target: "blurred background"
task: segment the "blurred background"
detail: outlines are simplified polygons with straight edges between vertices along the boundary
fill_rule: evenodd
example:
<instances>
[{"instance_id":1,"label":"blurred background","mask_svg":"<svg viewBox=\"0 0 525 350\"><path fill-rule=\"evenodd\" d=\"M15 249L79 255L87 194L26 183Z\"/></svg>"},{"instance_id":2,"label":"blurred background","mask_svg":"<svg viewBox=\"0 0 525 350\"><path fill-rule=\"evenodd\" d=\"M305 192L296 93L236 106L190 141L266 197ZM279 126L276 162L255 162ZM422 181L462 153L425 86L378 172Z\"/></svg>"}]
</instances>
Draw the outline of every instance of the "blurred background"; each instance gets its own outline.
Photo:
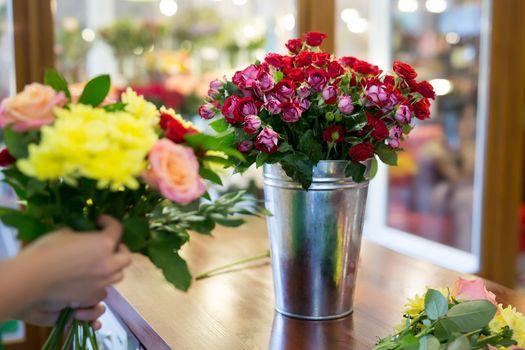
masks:
<instances>
[{"instance_id":1,"label":"blurred background","mask_svg":"<svg viewBox=\"0 0 525 350\"><path fill-rule=\"evenodd\" d=\"M402 60L414 66L422 79L430 80L438 96L432 107L432 118L418 123L399 157L399 165L392 169L382 168L370 189L365 233L368 238L395 250L464 272L482 274L503 284L525 288L525 196L523 192L523 128L525 96L521 96L515 113L494 113L494 107L505 102L495 90L493 64L501 65L503 57L497 42L509 34L494 29L496 10L507 1L469 0L175 0L0 0L0 98L9 96L29 81L39 79L44 68L53 65L80 88L88 78L101 73L111 73L114 94L129 85L153 102L174 108L186 118L200 124L196 111L207 91L209 81L217 77L228 76L269 52L285 53L284 42L308 30L321 30L331 35L324 48L338 56L356 56L389 69L393 60ZM247 188L256 195L262 195L262 174L254 168L247 176L228 178L229 187ZM16 253L16 242L0 237L0 253L5 255ZM517 76L506 83L506 91L523 91L525 76ZM512 125L503 131L497 129L503 117ZM503 158L511 165L494 168L495 160ZM10 192L3 187L2 200L9 200ZM489 179L499 179L494 191ZM515 43L524 50L525 43Z\"/></svg>"}]
</instances>

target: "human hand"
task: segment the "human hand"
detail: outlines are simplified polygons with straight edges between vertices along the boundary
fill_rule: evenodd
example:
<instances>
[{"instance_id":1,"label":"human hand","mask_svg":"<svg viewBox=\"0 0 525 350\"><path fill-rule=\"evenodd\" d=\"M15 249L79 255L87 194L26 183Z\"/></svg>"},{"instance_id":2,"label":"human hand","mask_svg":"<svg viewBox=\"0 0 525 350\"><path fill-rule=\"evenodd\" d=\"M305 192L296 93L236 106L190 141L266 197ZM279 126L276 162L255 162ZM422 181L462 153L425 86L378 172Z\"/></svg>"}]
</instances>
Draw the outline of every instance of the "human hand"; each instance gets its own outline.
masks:
<instances>
[{"instance_id":1,"label":"human hand","mask_svg":"<svg viewBox=\"0 0 525 350\"><path fill-rule=\"evenodd\" d=\"M123 269L131 263L131 255L129 251L123 244L119 244L122 233L122 225L114 219L108 216L102 216L99 220L102 230L95 232L74 232L69 229L62 229L46 235L29 246L20 255L31 261L28 265L40 266L41 272L42 297L38 300L50 303L66 303L70 305L92 305L101 300L100 295L105 293L105 287L117 282L123 278Z\"/></svg>"}]
</instances>

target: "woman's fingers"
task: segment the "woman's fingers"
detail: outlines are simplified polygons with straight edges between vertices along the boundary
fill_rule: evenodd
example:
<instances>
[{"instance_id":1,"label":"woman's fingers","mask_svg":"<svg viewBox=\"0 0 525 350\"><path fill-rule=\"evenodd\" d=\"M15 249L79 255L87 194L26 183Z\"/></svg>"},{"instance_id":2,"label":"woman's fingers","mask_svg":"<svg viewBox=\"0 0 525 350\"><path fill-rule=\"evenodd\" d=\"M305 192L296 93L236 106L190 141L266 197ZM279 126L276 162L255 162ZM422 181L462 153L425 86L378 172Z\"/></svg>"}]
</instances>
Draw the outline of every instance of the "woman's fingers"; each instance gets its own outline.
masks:
<instances>
[{"instance_id":1,"label":"woman's fingers","mask_svg":"<svg viewBox=\"0 0 525 350\"><path fill-rule=\"evenodd\" d=\"M96 331L101 329L102 325L100 321L98 320L96 320L92 322L91 323L92 328Z\"/></svg>"},{"instance_id":2,"label":"woman's fingers","mask_svg":"<svg viewBox=\"0 0 525 350\"><path fill-rule=\"evenodd\" d=\"M90 308L78 309L75 310L75 319L81 321L95 321L104 313L106 309L104 305L100 303L95 306Z\"/></svg>"}]
</instances>

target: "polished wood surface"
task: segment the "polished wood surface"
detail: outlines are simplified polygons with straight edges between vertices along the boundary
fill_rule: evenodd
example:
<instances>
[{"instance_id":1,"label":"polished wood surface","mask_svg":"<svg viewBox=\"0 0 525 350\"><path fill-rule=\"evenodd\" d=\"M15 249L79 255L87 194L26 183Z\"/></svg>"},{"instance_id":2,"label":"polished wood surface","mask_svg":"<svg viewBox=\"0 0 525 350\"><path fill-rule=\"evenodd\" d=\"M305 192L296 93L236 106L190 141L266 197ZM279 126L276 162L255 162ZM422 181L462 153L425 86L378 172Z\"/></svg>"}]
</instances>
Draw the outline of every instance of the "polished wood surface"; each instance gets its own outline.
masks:
<instances>
[{"instance_id":1,"label":"polished wood surface","mask_svg":"<svg viewBox=\"0 0 525 350\"><path fill-rule=\"evenodd\" d=\"M458 273L407 257L372 243L365 241L362 250L353 315L342 319L322 322L303 321L281 316L273 311L273 286L269 259L254 263L246 268L194 282L188 293L180 292L165 282L160 272L144 257L137 255L124 280L111 291L108 303L139 339L147 349L235 350L240 349L336 350L340 349L369 350L379 337L386 335L401 318L401 311L407 297L423 290L425 286L452 286ZM257 219L236 230L222 228L217 230L214 237L194 235L183 253L195 274L239 259L259 254L268 248L264 221ZM525 300L513 291L489 282L490 289L496 292L501 303L511 303L525 312Z\"/></svg>"}]
</instances>

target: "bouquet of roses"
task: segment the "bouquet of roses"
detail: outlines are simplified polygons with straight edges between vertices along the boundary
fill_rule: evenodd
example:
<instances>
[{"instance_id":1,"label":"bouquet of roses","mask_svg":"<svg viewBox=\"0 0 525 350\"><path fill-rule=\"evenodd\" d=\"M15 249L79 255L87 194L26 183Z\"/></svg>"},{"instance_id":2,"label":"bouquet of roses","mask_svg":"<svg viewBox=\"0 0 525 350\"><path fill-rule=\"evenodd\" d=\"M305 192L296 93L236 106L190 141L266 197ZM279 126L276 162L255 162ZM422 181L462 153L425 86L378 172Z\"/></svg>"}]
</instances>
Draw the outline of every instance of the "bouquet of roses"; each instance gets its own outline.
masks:
<instances>
[{"instance_id":1,"label":"bouquet of roses","mask_svg":"<svg viewBox=\"0 0 525 350\"><path fill-rule=\"evenodd\" d=\"M166 279L179 289L186 290L192 281L186 262L176 253L189 238L189 229L209 235L216 224L237 226L243 223L242 215L260 213L243 193L231 193L212 201L200 204L201 197L207 197L206 186L202 178L221 183L213 168L230 165L227 156L243 161L243 155L225 145L232 143L229 137L205 135L170 109L163 108L159 110L130 89L123 93L120 101L109 101L106 96L110 88L110 78L106 75L97 77L88 82L80 96L72 96L64 79L56 71L47 71L45 78L46 85L30 84L19 94L2 102L0 113L0 126L4 127L5 148L0 152L0 163L5 181L15 190L22 210L15 208L0 208L0 217L4 223L17 229L19 240L31 241L50 231L66 226L78 231L97 230L96 219L103 214L110 215L121 221L124 227L123 242L131 250L145 255L162 270ZM95 348L96 341L92 330L75 322L76 327L71 327L64 341L62 337L72 312L69 308L63 312L44 349L69 348L72 342L85 344L84 339L89 338Z\"/></svg>"},{"instance_id":2,"label":"bouquet of roses","mask_svg":"<svg viewBox=\"0 0 525 350\"><path fill-rule=\"evenodd\" d=\"M482 349L503 349L521 347L525 347L525 316L518 312L510 305L505 308L501 304L497 304L495 295L486 289L484 282L480 279L469 280L458 277L454 289L428 289L423 296L417 295L413 298L408 300L404 312L404 322L397 326L394 334L382 339L375 345L374 350L393 350L410 349L419 350L426 349L430 350L451 349L459 350Z\"/></svg>"},{"instance_id":3,"label":"bouquet of roses","mask_svg":"<svg viewBox=\"0 0 525 350\"><path fill-rule=\"evenodd\" d=\"M371 178L377 168L376 154L384 163L395 165L401 141L412 129L411 123L414 117L423 120L429 118L430 99L436 98L432 86L426 81L416 81L417 73L410 65L398 61L394 62L392 75L384 73L376 66L353 57L336 58L318 48L327 35L312 31L301 38L289 40L286 45L291 55L268 54L264 60L235 73L231 80L211 81L207 102L199 108L199 115L208 120L220 115L210 126L221 132L229 131L235 134L235 146L246 156L246 162L236 162L236 169L241 172L254 163L259 166L265 163L280 163L287 175L307 189L311 183L313 166L320 160L348 160L347 175L359 182L365 180L366 167L362 162L371 159Z\"/></svg>"}]
</instances>

